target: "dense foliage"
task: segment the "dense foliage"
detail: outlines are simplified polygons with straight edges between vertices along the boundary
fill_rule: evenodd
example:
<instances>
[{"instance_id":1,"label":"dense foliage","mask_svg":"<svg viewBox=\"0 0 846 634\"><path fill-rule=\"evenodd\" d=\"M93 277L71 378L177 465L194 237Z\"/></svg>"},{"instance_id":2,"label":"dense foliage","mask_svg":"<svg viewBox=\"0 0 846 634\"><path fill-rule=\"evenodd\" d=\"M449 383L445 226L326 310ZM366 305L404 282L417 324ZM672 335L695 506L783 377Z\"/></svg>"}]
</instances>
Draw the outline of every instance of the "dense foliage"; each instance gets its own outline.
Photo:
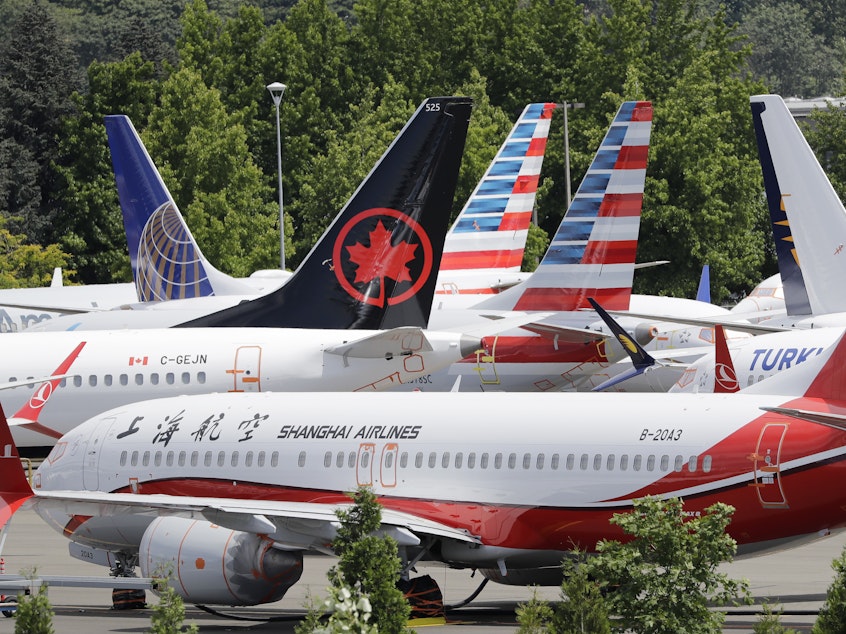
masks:
<instances>
[{"instance_id":1,"label":"dense foliage","mask_svg":"<svg viewBox=\"0 0 846 634\"><path fill-rule=\"evenodd\" d=\"M12 232L33 245L59 245L80 282L124 281L129 276L125 242L102 121L103 114L128 113L206 255L220 269L238 276L279 263L275 111L265 85L280 80L288 86L280 106L287 265L296 266L420 101L435 94L466 93L476 99L454 210L462 205L523 106L530 101L585 102L586 108L569 112L571 187L576 188L618 104L625 99L652 99L655 115L638 260L669 259L673 264L638 272L636 291L693 296L702 264L710 264L715 302L746 291L775 270L747 97L773 88L792 94L840 91L845 31L835 24L846 12L821 2L737 1L718 6L713 0L356 0L256 0L248 5L232 0L186 0L164 3L151 0L0 0L0 212ZM562 114L559 110L553 123L537 208L540 227L550 235L566 209ZM545 243L543 233L534 232L529 266ZM772 36L789 24L791 38Z\"/></svg>"}]
</instances>

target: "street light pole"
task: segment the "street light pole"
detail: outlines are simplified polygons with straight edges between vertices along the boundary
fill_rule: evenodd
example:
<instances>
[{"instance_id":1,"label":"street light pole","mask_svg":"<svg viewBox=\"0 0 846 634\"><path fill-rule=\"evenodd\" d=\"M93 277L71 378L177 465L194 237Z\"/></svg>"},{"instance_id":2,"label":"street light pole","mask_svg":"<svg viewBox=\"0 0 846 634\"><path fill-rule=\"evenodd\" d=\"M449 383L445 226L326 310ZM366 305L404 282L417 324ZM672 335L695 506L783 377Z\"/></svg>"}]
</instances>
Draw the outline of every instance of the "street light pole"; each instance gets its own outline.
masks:
<instances>
[{"instance_id":1,"label":"street light pole","mask_svg":"<svg viewBox=\"0 0 846 634\"><path fill-rule=\"evenodd\" d=\"M281 269L285 271L285 247L284 224L283 197L282 167L281 158L281 138L280 115L280 103L287 86L279 82L275 82L265 86L270 93L276 109L277 152L278 174L279 211L280 231L280 242L281 252L280 261Z\"/></svg>"},{"instance_id":2,"label":"street light pole","mask_svg":"<svg viewBox=\"0 0 846 634\"><path fill-rule=\"evenodd\" d=\"M572 203L571 192L570 165L569 143L568 120L568 111L570 108L577 109L584 108L586 104L578 102L563 102L564 116L564 133L565 155L565 176L566 190L567 208Z\"/></svg>"}]
</instances>

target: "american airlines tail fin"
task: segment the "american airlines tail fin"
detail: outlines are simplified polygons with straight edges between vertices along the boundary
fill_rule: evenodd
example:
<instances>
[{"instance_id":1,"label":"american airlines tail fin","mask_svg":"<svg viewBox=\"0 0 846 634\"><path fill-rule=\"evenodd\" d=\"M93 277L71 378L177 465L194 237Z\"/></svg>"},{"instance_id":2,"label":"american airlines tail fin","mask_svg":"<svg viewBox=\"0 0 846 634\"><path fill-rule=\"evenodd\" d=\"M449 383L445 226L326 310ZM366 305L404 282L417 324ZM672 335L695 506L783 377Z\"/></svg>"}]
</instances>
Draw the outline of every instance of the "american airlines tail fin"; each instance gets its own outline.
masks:
<instances>
[{"instance_id":1,"label":"american airlines tail fin","mask_svg":"<svg viewBox=\"0 0 846 634\"><path fill-rule=\"evenodd\" d=\"M621 105L547 251L536 271L523 283L478 304L476 308L505 310L572 311L591 307L586 298L593 297L609 310L625 310L629 308L652 122L652 103L629 101Z\"/></svg>"},{"instance_id":2,"label":"american airlines tail fin","mask_svg":"<svg viewBox=\"0 0 846 634\"><path fill-rule=\"evenodd\" d=\"M215 269L203 256L157 169L129 118L124 115L107 115L105 121L113 167L126 232L132 270L139 301L153 301L188 298L212 295L256 294L251 287Z\"/></svg>"},{"instance_id":3,"label":"american airlines tail fin","mask_svg":"<svg viewBox=\"0 0 846 634\"><path fill-rule=\"evenodd\" d=\"M846 269L846 211L823 170L781 97L774 95L750 96L752 115L775 242L786 307L788 315L807 315L846 311L846 293L839 292Z\"/></svg>"},{"instance_id":4,"label":"american airlines tail fin","mask_svg":"<svg viewBox=\"0 0 846 634\"><path fill-rule=\"evenodd\" d=\"M447 235L439 274L438 293L494 293L500 290L491 284L501 275L520 271L533 210L553 112L557 104L551 103L535 103L527 105L457 218Z\"/></svg>"},{"instance_id":5,"label":"american airlines tail fin","mask_svg":"<svg viewBox=\"0 0 846 634\"><path fill-rule=\"evenodd\" d=\"M472 102L465 97L438 97L424 101L286 284L268 295L184 324L192 327L241 326L264 327L385 329L402 326L427 326L461 161Z\"/></svg>"},{"instance_id":6,"label":"american airlines tail fin","mask_svg":"<svg viewBox=\"0 0 846 634\"><path fill-rule=\"evenodd\" d=\"M20 457L12 437L10 429L5 414L0 406L0 528L4 527L11 517L24 501L32 496L32 490L26 477L20 461Z\"/></svg>"}]
</instances>

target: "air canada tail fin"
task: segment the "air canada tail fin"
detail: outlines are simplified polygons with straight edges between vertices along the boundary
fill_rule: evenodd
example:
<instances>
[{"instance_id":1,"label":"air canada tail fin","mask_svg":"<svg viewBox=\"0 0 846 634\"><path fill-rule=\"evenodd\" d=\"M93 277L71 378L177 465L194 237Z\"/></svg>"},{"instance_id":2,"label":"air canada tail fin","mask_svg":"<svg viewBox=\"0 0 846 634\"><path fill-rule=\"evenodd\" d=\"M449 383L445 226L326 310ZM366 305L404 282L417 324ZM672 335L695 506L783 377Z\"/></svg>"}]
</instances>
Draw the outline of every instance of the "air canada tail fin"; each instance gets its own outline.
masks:
<instances>
[{"instance_id":1,"label":"air canada tail fin","mask_svg":"<svg viewBox=\"0 0 846 634\"><path fill-rule=\"evenodd\" d=\"M107 115L105 121L115 178L126 232L131 265L139 301L154 301L189 298L212 295L243 294L255 294L254 290L214 268L203 256L157 169L129 118L124 115Z\"/></svg>"},{"instance_id":2,"label":"air canada tail fin","mask_svg":"<svg viewBox=\"0 0 846 634\"><path fill-rule=\"evenodd\" d=\"M438 291L480 294L498 292L490 283L499 274L520 271L533 210L553 112L557 104L551 103L534 103L527 105L457 218L447 235L440 269Z\"/></svg>"},{"instance_id":3,"label":"air canada tail fin","mask_svg":"<svg viewBox=\"0 0 846 634\"><path fill-rule=\"evenodd\" d=\"M381 329L403 326L427 326L460 166L472 102L465 97L438 97L424 101L286 284L268 295L187 323L181 326L226 326Z\"/></svg>"},{"instance_id":4,"label":"air canada tail fin","mask_svg":"<svg viewBox=\"0 0 846 634\"><path fill-rule=\"evenodd\" d=\"M5 415L0 406L0 528L2 528L25 500L32 496L32 490L21 465L20 458L16 447Z\"/></svg>"},{"instance_id":5,"label":"air canada tail fin","mask_svg":"<svg viewBox=\"0 0 846 634\"><path fill-rule=\"evenodd\" d=\"M842 249L846 238L846 211L823 170L781 97L774 95L758 95L750 98L753 123L756 136L786 306L789 315L804 315L846 311L846 293L840 291L846 270L846 252Z\"/></svg>"},{"instance_id":6,"label":"air canada tail fin","mask_svg":"<svg viewBox=\"0 0 846 634\"><path fill-rule=\"evenodd\" d=\"M590 307L587 298L594 297L609 310L625 310L629 308L645 180L645 176L652 121L652 103L629 101L621 105L592 162L540 265L527 281L478 304L477 308L507 310L572 311Z\"/></svg>"}]
</instances>

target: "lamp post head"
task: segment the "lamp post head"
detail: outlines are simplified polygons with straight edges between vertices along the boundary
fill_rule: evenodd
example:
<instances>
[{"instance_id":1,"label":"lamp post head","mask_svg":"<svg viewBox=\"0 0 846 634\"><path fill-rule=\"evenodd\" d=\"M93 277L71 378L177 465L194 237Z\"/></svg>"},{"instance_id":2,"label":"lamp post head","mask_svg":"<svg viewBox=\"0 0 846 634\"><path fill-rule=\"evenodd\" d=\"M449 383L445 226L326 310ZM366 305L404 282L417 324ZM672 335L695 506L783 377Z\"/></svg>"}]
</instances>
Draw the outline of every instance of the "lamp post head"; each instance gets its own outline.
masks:
<instances>
[{"instance_id":1,"label":"lamp post head","mask_svg":"<svg viewBox=\"0 0 846 634\"><path fill-rule=\"evenodd\" d=\"M285 84L278 82L274 82L266 86L266 87L270 93L272 98L275 105L278 106L285 91L287 87Z\"/></svg>"}]
</instances>

